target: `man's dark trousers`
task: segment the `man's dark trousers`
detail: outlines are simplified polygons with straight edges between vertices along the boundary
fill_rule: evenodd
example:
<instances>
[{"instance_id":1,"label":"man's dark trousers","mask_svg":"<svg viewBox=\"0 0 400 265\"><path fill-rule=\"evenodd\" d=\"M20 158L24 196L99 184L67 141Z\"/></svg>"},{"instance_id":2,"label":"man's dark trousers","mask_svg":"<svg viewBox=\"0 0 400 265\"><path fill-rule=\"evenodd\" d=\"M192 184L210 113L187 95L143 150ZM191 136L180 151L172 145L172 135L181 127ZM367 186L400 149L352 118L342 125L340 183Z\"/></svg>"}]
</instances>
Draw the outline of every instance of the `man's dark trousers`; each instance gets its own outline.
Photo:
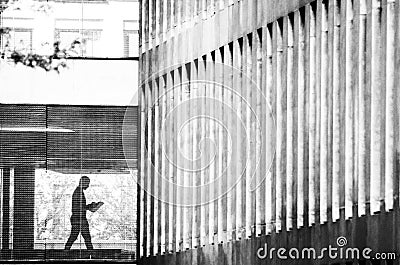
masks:
<instances>
[{"instance_id":1,"label":"man's dark trousers","mask_svg":"<svg viewBox=\"0 0 400 265\"><path fill-rule=\"evenodd\" d=\"M71 219L71 233L69 238L65 246L66 251L67 250L71 249L72 246L75 241L79 235L79 233L81 233L86 245L87 250L93 250L93 246L91 242L91 238L88 221L85 217L76 217L72 216Z\"/></svg>"}]
</instances>

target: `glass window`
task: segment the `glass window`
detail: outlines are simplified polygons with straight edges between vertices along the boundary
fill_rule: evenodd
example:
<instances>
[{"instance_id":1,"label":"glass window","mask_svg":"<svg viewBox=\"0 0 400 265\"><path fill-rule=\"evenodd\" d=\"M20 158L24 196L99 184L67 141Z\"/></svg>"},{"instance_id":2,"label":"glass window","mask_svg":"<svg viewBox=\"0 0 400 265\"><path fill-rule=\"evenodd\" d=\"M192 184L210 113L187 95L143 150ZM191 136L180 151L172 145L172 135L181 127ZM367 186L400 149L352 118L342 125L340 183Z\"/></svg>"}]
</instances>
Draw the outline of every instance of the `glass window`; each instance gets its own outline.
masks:
<instances>
[{"instance_id":1,"label":"glass window","mask_svg":"<svg viewBox=\"0 0 400 265\"><path fill-rule=\"evenodd\" d=\"M87 211L87 217L93 244L95 249L122 249L128 251L135 252L136 241L135 237L136 221L136 184L134 176L127 174L87 174L90 180L90 185L88 189L84 191L87 204L94 202L105 202L95 213ZM35 249L64 249L65 244L70 234L71 226L70 222L72 202L72 195L79 182L81 175L75 174L65 174L43 169L37 169L35 173ZM73 245L71 249L86 249L84 241L80 236Z\"/></svg>"},{"instance_id":2,"label":"glass window","mask_svg":"<svg viewBox=\"0 0 400 265\"><path fill-rule=\"evenodd\" d=\"M19 51L30 52L32 51L32 29L16 28L12 28L9 33L5 35L5 41L4 45L10 49Z\"/></svg>"},{"instance_id":3,"label":"glass window","mask_svg":"<svg viewBox=\"0 0 400 265\"><path fill-rule=\"evenodd\" d=\"M124 23L123 35L124 37L124 57L138 57L139 55L138 42L139 44L139 38L138 21L134 20L125 20Z\"/></svg>"}]
</instances>

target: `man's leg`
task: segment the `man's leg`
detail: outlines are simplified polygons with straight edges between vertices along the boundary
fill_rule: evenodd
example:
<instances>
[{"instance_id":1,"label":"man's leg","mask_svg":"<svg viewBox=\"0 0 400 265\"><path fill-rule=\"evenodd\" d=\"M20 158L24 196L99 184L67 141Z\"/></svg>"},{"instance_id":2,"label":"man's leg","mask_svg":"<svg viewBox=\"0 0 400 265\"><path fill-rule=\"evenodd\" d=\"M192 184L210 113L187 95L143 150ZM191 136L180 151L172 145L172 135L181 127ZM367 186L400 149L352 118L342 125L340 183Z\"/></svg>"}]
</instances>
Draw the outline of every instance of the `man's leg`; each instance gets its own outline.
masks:
<instances>
[{"instance_id":1,"label":"man's leg","mask_svg":"<svg viewBox=\"0 0 400 265\"><path fill-rule=\"evenodd\" d=\"M85 242L86 246L88 250L93 250L93 246L91 241L91 237L89 227L89 225L86 219L82 223L81 232Z\"/></svg>"},{"instance_id":2,"label":"man's leg","mask_svg":"<svg viewBox=\"0 0 400 265\"><path fill-rule=\"evenodd\" d=\"M73 244L77 238L79 234L80 230L80 225L79 223L71 222L71 233L65 246L65 250L70 250Z\"/></svg>"}]
</instances>

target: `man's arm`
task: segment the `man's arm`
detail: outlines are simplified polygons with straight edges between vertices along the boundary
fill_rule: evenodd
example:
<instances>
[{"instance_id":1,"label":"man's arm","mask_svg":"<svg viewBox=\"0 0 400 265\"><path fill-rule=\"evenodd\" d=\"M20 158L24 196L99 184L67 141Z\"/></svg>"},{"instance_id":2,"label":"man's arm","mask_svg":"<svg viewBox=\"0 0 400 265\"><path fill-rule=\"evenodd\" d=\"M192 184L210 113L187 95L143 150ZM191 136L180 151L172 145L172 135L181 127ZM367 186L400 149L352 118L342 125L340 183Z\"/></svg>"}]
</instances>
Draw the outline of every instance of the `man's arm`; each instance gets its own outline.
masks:
<instances>
[{"instance_id":1,"label":"man's arm","mask_svg":"<svg viewBox=\"0 0 400 265\"><path fill-rule=\"evenodd\" d=\"M91 210L94 206L95 208L95 204L97 203L93 202L92 203L85 205L85 210Z\"/></svg>"}]
</instances>

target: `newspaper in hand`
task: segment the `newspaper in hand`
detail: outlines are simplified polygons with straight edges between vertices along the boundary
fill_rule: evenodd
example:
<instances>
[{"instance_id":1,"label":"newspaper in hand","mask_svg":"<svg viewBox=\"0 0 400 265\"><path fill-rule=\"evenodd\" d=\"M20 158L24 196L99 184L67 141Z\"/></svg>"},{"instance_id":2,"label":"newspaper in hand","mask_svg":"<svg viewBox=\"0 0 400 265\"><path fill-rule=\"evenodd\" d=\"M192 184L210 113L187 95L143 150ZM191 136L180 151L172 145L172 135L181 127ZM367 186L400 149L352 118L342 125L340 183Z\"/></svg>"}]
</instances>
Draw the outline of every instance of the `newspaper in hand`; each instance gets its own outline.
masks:
<instances>
[{"instance_id":1,"label":"newspaper in hand","mask_svg":"<svg viewBox=\"0 0 400 265\"><path fill-rule=\"evenodd\" d=\"M96 202L98 203L93 202L91 205L90 211L93 212L95 212L105 203L101 202Z\"/></svg>"}]
</instances>

